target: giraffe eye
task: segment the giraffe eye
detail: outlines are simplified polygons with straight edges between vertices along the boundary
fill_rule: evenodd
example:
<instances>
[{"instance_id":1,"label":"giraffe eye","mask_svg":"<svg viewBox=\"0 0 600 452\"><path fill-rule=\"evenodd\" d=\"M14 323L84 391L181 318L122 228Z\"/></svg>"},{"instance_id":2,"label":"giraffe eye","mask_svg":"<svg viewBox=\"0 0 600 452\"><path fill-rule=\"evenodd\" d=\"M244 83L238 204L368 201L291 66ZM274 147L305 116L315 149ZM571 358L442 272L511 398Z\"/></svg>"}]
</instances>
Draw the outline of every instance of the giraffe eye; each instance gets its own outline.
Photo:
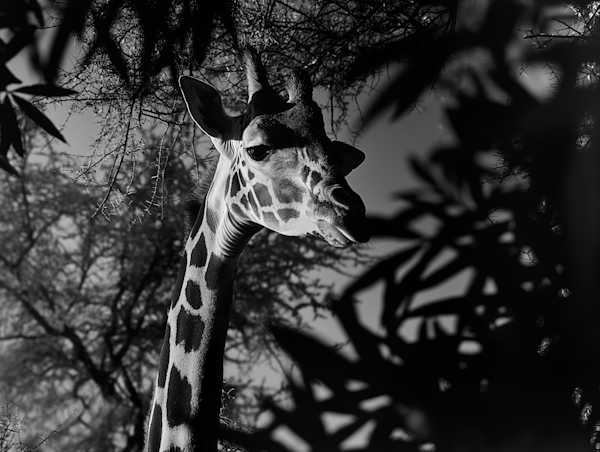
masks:
<instances>
[{"instance_id":1,"label":"giraffe eye","mask_svg":"<svg viewBox=\"0 0 600 452\"><path fill-rule=\"evenodd\" d=\"M270 154L271 150L270 146L264 145L258 145L251 147L247 148L247 151L250 156L253 160L260 161L264 159Z\"/></svg>"}]
</instances>

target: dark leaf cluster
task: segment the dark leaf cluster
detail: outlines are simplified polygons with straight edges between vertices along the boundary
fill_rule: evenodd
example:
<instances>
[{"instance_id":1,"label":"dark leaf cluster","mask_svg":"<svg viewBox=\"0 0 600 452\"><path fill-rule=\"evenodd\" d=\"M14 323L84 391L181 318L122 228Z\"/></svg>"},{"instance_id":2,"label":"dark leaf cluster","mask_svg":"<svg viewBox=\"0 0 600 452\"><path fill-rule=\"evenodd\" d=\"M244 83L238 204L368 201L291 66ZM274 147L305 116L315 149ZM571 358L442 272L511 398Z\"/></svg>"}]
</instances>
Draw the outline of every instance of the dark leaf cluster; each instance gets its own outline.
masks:
<instances>
[{"instance_id":1,"label":"dark leaf cluster","mask_svg":"<svg viewBox=\"0 0 600 452\"><path fill-rule=\"evenodd\" d=\"M8 152L11 146L18 156L23 157L26 151L23 147L19 117L15 111L15 106L19 107L20 112L49 134L65 142L61 133L40 109L31 102L20 96L23 94L47 98L67 96L75 94L74 90L59 87L54 85L54 76L60 62L56 53L61 53L66 42L56 42L52 48L50 60L42 66L37 49L35 45L36 32L45 26L45 15L37 0L22 0L15 2L5 2L0 8L0 30L6 30L5 34L8 38L0 39L0 92L5 93L4 98L0 105L0 168L10 174L18 176L18 171L9 163ZM9 85L22 84L21 80L15 76L8 66L9 61L27 48L31 49L31 56L30 60L36 70L43 72L46 77L47 83L9 88Z\"/></svg>"},{"instance_id":2,"label":"dark leaf cluster","mask_svg":"<svg viewBox=\"0 0 600 452\"><path fill-rule=\"evenodd\" d=\"M88 45L85 58L82 63L83 67L100 54L107 58L114 73L134 97L141 96L152 92L153 81L167 69L171 75L171 84L176 85L182 68L187 64L198 66L204 61L217 19L229 35L235 51L237 35L233 17L233 1L209 2L201 0L179 0L175 1L157 0L131 0L127 2L110 0L105 2L90 2L86 24L90 27L94 37Z\"/></svg>"},{"instance_id":3,"label":"dark leaf cluster","mask_svg":"<svg viewBox=\"0 0 600 452\"><path fill-rule=\"evenodd\" d=\"M111 70L134 99L154 91L150 82L166 69L171 72L171 84L175 85L180 71L183 55L188 55L195 66L204 60L215 22L218 17L225 28L233 37L234 47L236 42L230 2L207 2L200 0L185 0L174 2L159 0L150 2L132 0L124 3L120 1L94 2L90 0L59 2L53 1L43 5L37 0L21 0L7 3L0 8L0 30L7 30L8 41L0 40L0 91L7 93L1 105L0 167L11 175L19 175L8 159L8 150L12 147L18 156L24 156L18 117L14 110L15 103L23 113L49 134L63 141L63 136L49 119L34 104L15 94L19 93L49 98L72 95L76 91L55 86L70 41L74 36L87 43L85 56L80 63L84 67L100 54L108 60ZM25 49L31 50L28 61L45 82L41 84L12 89L8 86L22 83L7 66L8 62ZM36 41L50 21L57 29L52 38L52 44L43 59ZM132 26L136 28L136 38L123 43L123 30L130 30ZM94 36L91 40L83 37Z\"/></svg>"},{"instance_id":4,"label":"dark leaf cluster","mask_svg":"<svg viewBox=\"0 0 600 452\"><path fill-rule=\"evenodd\" d=\"M453 451L472 450L590 450L598 447L600 390L599 342L600 248L597 236L600 225L599 151L596 124L600 102L597 85L580 83L580 67L597 64L600 44L594 32L587 40L567 39L542 49L520 53L522 65L538 60L560 69L560 82L553 96L541 101L516 81L507 57L516 25L525 18L537 21L554 2L536 2L533 10L516 1L493 1L478 30L461 30L420 50L373 106L372 116L393 105L399 114L415 103L423 89L436 79L441 85L452 58L476 48L486 50L490 63L486 69L465 74L473 89L452 91L455 101L447 116L458 143L435 151L427 162L414 159L409 163L425 188L398 194L405 206L395 217L370 219L374 236L397 239L404 247L363 273L333 306L348 339L348 349L340 352L310 336L279 327L272 331L299 367L303 376L290 380L291 400L286 405L266 400L269 422L254 433L225 430L222 436L252 451L419 450ZM382 284L381 315L377 329L363 325L355 303L362 291ZM495 174L482 165L483 157L504 156L510 169L527 176L519 182L492 183ZM462 280L463 288L452 296L430 291ZM592 14L587 18L590 31L597 30L597 17ZM395 58L394 46L388 49L387 59Z\"/></svg>"}]
</instances>

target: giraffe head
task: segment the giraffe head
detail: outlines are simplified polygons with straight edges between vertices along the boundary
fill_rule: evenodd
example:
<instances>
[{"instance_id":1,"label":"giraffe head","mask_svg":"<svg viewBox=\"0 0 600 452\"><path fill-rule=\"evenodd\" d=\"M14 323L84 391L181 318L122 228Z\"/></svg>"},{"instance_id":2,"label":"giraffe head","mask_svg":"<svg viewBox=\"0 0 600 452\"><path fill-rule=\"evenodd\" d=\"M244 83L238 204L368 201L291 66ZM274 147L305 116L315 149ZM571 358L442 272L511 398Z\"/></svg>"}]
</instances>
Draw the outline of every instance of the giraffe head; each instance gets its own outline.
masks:
<instances>
[{"instance_id":1,"label":"giraffe head","mask_svg":"<svg viewBox=\"0 0 600 452\"><path fill-rule=\"evenodd\" d=\"M228 220L227 229L242 228L246 225L263 226L284 235L297 236L308 234L319 236L333 246L342 247L358 242L366 242L370 237L366 225L364 204L361 199L348 185L344 177L364 160L364 154L358 149L327 137L320 108L312 99L312 86L308 74L302 70L293 71L287 84L288 100L284 101L270 86L258 54L251 49L247 49L245 57L249 96L249 104L245 115L230 117L224 110L219 92L212 86L188 76L181 76L180 84L189 112L196 123L210 138L220 155L219 163L207 199L213 194L212 209L220 210Z\"/></svg>"}]
</instances>

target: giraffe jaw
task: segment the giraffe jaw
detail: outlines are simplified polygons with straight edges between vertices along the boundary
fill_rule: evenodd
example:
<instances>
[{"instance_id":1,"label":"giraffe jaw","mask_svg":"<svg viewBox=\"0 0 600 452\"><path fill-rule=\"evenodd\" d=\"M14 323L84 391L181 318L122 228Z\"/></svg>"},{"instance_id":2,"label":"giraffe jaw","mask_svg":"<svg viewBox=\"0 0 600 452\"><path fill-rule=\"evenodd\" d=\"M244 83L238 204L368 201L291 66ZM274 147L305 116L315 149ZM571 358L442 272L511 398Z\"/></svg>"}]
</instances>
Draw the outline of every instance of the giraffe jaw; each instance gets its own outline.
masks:
<instances>
[{"instance_id":1,"label":"giraffe jaw","mask_svg":"<svg viewBox=\"0 0 600 452\"><path fill-rule=\"evenodd\" d=\"M331 245L335 247L343 248L360 241L344 228L341 228L326 220L317 220L318 231L316 234L322 238Z\"/></svg>"}]
</instances>

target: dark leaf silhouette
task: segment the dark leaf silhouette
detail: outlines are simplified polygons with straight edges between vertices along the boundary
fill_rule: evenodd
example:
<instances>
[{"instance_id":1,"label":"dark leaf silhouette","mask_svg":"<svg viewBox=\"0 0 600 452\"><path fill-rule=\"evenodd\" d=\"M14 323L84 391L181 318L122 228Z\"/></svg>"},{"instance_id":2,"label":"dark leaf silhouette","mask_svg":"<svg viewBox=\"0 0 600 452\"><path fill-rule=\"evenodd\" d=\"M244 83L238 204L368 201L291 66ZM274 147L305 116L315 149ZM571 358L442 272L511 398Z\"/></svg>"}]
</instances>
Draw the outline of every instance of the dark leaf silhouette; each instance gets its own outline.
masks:
<instances>
[{"instance_id":1,"label":"dark leaf silhouette","mask_svg":"<svg viewBox=\"0 0 600 452\"><path fill-rule=\"evenodd\" d=\"M521 2L492 1L478 30L459 31L450 37L441 34L412 55L401 47L373 57L372 64L410 57L402 72L372 105L371 118L390 105L403 113L458 52L484 49L492 62L487 69L463 71L469 90L452 87L454 104L447 114L458 143L436 149L429 158L409 162L425 188L397 195L408 206L388 219L371 218L374 236L396 237L407 245L365 271L333 305L334 311L348 338L352 359L341 353L335 359L328 345L299 337L300 333L276 334L304 374L303 389L319 380L334 394L279 415L276 408L271 426L285 424L315 450L339 450L345 427L332 428L328 438L291 427L304 419L322 417L326 412L351 413L348 429L371 422L372 428L362 434L368 450L422 450L434 446L436 450L515 450L527 440L527 450L590 450L598 447L599 410L593 409L600 399L600 368L596 359L600 345L598 322L598 194L577 180L587 177L573 171L573 165L596 162L598 106L597 74L583 82L580 68L597 59L600 43L588 33L598 24L595 12L585 39L544 47L534 58L562 68L554 96L542 102L533 97L516 79L507 63L506 51L525 8ZM360 320L355 297L378 284L383 286L380 324L368 328ZM497 154L509 161L504 174L526 174L513 185L496 183L506 178L482 166L481 159ZM374 410L354 394L348 394L348 380L354 378L370 398L384 397ZM276 450L282 450L270 426L254 435ZM432 296L431 290L461 282L455 293ZM541 3L526 13L543 20ZM320 370L315 357L335 363ZM293 392L294 397L309 397L310 390ZM243 446L255 438L248 435L239 441ZM434 225L420 230L418 224L428 221ZM532 54L523 51L525 66ZM506 97L499 101L498 90Z\"/></svg>"},{"instance_id":2,"label":"dark leaf silhouette","mask_svg":"<svg viewBox=\"0 0 600 452\"><path fill-rule=\"evenodd\" d=\"M452 46L448 41L424 48L406 64L404 69L384 90L382 94L369 108L365 114L365 121L370 121L394 103L394 118L398 118L410 107L414 105L423 89L433 84L443 65L451 55ZM452 41L455 38L447 38Z\"/></svg>"},{"instance_id":3,"label":"dark leaf silhouette","mask_svg":"<svg viewBox=\"0 0 600 452\"><path fill-rule=\"evenodd\" d=\"M11 71L7 68L3 66L1 67L0 68L0 86L4 88L5 87L10 84L14 84L21 83L21 81L13 75Z\"/></svg>"},{"instance_id":4,"label":"dark leaf silhouette","mask_svg":"<svg viewBox=\"0 0 600 452\"><path fill-rule=\"evenodd\" d=\"M0 152L0 168L1 168L8 173L14 176L19 177L19 173L17 171L8 161L6 155Z\"/></svg>"},{"instance_id":5,"label":"dark leaf silhouette","mask_svg":"<svg viewBox=\"0 0 600 452\"><path fill-rule=\"evenodd\" d=\"M11 91L21 93L34 95L54 97L68 96L78 93L74 90L60 87L54 85L38 84L18 88Z\"/></svg>"},{"instance_id":6,"label":"dark leaf silhouette","mask_svg":"<svg viewBox=\"0 0 600 452\"><path fill-rule=\"evenodd\" d=\"M13 98L18 105L23 111L28 116L39 126L49 134L59 139L64 142L66 142L64 138L60 132L44 114L29 102L22 98L18 96L13 96Z\"/></svg>"},{"instance_id":7,"label":"dark leaf silhouette","mask_svg":"<svg viewBox=\"0 0 600 452\"><path fill-rule=\"evenodd\" d=\"M4 64L14 57L18 53L25 47L31 43L36 27L29 25L24 25L12 38L4 48L2 53L0 55L0 63Z\"/></svg>"},{"instance_id":8,"label":"dark leaf silhouette","mask_svg":"<svg viewBox=\"0 0 600 452\"><path fill-rule=\"evenodd\" d=\"M23 156L24 154L18 122L9 96L7 97L2 105L2 124L1 124L3 135L2 142L6 139L8 144L13 146L18 155ZM6 155L3 151L2 155Z\"/></svg>"},{"instance_id":9,"label":"dark leaf silhouette","mask_svg":"<svg viewBox=\"0 0 600 452\"><path fill-rule=\"evenodd\" d=\"M46 80L50 83L54 83L62 59L65 51L73 34L77 36L81 34L85 23L85 17L89 10L93 0L79 0L77 1L71 0L64 5L62 21L52 44L49 57L44 65L43 70Z\"/></svg>"}]
</instances>

